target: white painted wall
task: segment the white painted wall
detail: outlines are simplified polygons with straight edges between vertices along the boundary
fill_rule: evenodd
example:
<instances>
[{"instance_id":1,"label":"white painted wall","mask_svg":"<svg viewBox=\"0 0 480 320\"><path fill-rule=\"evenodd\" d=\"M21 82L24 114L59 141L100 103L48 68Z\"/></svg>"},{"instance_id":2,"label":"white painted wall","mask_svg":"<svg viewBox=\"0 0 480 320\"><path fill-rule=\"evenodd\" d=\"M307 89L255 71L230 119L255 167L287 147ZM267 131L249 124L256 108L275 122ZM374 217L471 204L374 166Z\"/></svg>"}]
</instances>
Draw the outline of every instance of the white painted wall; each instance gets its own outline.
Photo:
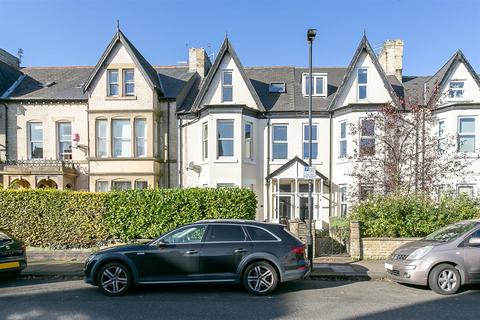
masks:
<instances>
[{"instance_id":1,"label":"white painted wall","mask_svg":"<svg viewBox=\"0 0 480 320\"><path fill-rule=\"evenodd\" d=\"M479 87L463 63L459 63L455 68L441 89L442 94L440 96L442 100L438 102L441 105L452 103L465 102L480 102L480 89ZM451 80L459 80L464 81L464 94L463 98L457 99L453 99L448 97L449 85Z\"/></svg>"}]
</instances>

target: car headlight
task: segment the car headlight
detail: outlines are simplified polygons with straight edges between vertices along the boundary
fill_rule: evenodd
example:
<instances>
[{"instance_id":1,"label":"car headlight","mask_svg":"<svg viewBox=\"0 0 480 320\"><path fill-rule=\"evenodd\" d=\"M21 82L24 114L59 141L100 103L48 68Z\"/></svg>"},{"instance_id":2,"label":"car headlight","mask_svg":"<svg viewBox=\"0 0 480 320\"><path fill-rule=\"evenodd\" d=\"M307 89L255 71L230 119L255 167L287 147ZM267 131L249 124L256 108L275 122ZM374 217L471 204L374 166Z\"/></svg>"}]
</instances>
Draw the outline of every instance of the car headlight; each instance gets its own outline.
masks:
<instances>
[{"instance_id":1,"label":"car headlight","mask_svg":"<svg viewBox=\"0 0 480 320\"><path fill-rule=\"evenodd\" d=\"M421 259L433 249L433 246L426 246L415 250L407 257L407 260L414 260Z\"/></svg>"}]
</instances>

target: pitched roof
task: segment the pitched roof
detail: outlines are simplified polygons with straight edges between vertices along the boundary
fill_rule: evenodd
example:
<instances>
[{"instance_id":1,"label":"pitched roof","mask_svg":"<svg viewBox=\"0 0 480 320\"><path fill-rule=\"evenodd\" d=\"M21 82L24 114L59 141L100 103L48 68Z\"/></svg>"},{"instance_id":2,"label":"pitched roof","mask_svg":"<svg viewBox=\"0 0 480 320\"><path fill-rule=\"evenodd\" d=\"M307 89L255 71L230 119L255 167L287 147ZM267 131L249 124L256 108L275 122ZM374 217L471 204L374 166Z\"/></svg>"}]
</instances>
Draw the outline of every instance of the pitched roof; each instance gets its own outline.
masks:
<instances>
[{"instance_id":1,"label":"pitched roof","mask_svg":"<svg viewBox=\"0 0 480 320\"><path fill-rule=\"evenodd\" d=\"M158 76L163 93L165 98L173 98L177 97L184 88L187 82L194 76L195 72L189 72L188 66L155 66L154 68Z\"/></svg>"},{"instance_id":2,"label":"pitched roof","mask_svg":"<svg viewBox=\"0 0 480 320\"><path fill-rule=\"evenodd\" d=\"M20 71L13 67L1 61L0 62L0 97L9 89L22 74Z\"/></svg>"},{"instance_id":3,"label":"pitched roof","mask_svg":"<svg viewBox=\"0 0 480 320\"><path fill-rule=\"evenodd\" d=\"M117 31L110 43L105 50L97 64L93 70L90 76L87 80L84 87L84 91L86 91L99 71L102 67L105 61L113 49L117 42L120 42L125 48L147 81L151 88L157 90L163 96L163 90L162 92L158 76L156 71L140 53L135 47L126 37L119 29Z\"/></svg>"},{"instance_id":4,"label":"pitched roof","mask_svg":"<svg viewBox=\"0 0 480 320\"><path fill-rule=\"evenodd\" d=\"M449 78L451 74L455 69L458 64L463 63L479 87L480 87L480 78L475 72L473 68L466 58L461 50L457 50L457 52L429 79L426 83L426 101L430 101L433 99L438 99L440 94L439 89L443 87L445 83Z\"/></svg>"},{"instance_id":5,"label":"pitched roof","mask_svg":"<svg viewBox=\"0 0 480 320\"><path fill-rule=\"evenodd\" d=\"M202 109L200 105L212 82L215 75L218 70L223 59L226 54L229 53L237 66L240 73L249 91L261 112L266 110L265 109L255 90L254 89L252 84L247 76L245 71L233 47L226 36L213 65L210 69L207 75L202 83L198 94L193 102L192 111L198 111Z\"/></svg>"},{"instance_id":6,"label":"pitched roof","mask_svg":"<svg viewBox=\"0 0 480 320\"><path fill-rule=\"evenodd\" d=\"M295 157L291 159L287 162L271 173L264 179L269 180L281 173L287 169L292 165L297 162L303 166L308 168L308 163L296 156ZM328 178L317 170L316 171L316 175L322 178L323 179L325 184L327 184L328 180Z\"/></svg>"},{"instance_id":7,"label":"pitched roof","mask_svg":"<svg viewBox=\"0 0 480 320\"><path fill-rule=\"evenodd\" d=\"M334 111L337 100L339 96L343 91L347 89L346 87L348 80L352 77L355 66L360 58L361 54L365 52L368 54L381 78L385 88L386 88L390 95L394 104L400 106L399 100L383 69L379 64L378 59L371 46L366 36L364 35L361 40L353 57L348 67L343 80L333 99L329 109Z\"/></svg>"},{"instance_id":8,"label":"pitched roof","mask_svg":"<svg viewBox=\"0 0 480 320\"><path fill-rule=\"evenodd\" d=\"M94 68L90 67L27 67L21 69L25 77L8 97L7 99L16 100L88 100L87 95L83 90L83 86L86 80Z\"/></svg>"}]
</instances>

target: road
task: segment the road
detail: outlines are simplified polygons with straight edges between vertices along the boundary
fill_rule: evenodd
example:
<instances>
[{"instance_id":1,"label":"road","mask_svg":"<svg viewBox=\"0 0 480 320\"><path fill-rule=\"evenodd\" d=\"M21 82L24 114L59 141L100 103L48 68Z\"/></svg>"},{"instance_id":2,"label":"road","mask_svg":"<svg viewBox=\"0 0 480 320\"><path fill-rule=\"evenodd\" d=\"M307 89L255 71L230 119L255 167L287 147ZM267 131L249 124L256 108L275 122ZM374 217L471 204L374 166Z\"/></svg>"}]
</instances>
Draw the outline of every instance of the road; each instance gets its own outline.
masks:
<instances>
[{"instance_id":1,"label":"road","mask_svg":"<svg viewBox=\"0 0 480 320\"><path fill-rule=\"evenodd\" d=\"M0 283L0 320L38 319L59 320L73 319L77 320L124 319L225 319L229 320L242 319L437 319L478 319L480 311L480 286L468 286L459 294L449 297L440 296L426 289L401 285L385 281L371 281L359 282L306 280L283 284L274 295L266 297L250 296L237 286L161 286L136 288L126 296L114 298L105 296L96 288L78 281L20 280Z\"/></svg>"}]
</instances>

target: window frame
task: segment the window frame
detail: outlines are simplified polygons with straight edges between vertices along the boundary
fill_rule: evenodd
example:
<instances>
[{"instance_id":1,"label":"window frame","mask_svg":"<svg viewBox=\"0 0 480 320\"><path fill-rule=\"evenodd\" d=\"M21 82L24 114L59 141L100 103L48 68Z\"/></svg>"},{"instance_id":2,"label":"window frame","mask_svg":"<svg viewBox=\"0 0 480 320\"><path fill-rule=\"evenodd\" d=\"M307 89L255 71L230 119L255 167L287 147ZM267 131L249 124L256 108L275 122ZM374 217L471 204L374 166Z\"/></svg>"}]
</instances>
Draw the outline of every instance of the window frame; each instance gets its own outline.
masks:
<instances>
[{"instance_id":1,"label":"window frame","mask_svg":"<svg viewBox=\"0 0 480 320\"><path fill-rule=\"evenodd\" d=\"M122 90L123 96L135 96L135 69L133 68L122 69L122 71L123 86ZM131 71L133 74L133 80L126 81L126 73ZM129 93L127 93L127 85L133 85L133 92Z\"/></svg>"},{"instance_id":2,"label":"window frame","mask_svg":"<svg viewBox=\"0 0 480 320\"><path fill-rule=\"evenodd\" d=\"M95 192L108 192L109 190L109 184L107 180L99 179L95 181ZM106 185L106 190L104 191L99 190L99 183L105 183Z\"/></svg>"},{"instance_id":3,"label":"window frame","mask_svg":"<svg viewBox=\"0 0 480 320\"><path fill-rule=\"evenodd\" d=\"M147 150L148 146L147 134L148 130L147 123L147 119L142 117L139 117L134 119L134 147L135 151L134 153L136 158L142 158L147 157L148 149ZM140 122L143 121L144 123L144 128L143 137L138 136L137 133L138 122ZM143 146L144 154L139 154L138 152L140 144L139 141L143 141Z\"/></svg>"},{"instance_id":4,"label":"window frame","mask_svg":"<svg viewBox=\"0 0 480 320\"><path fill-rule=\"evenodd\" d=\"M111 120L111 124L112 144L112 157L115 158L128 158L132 157L132 123L131 119L123 118L117 118ZM128 122L130 134L126 137L116 137L114 127L115 129L115 123L121 121ZM115 147L119 141L123 149L123 142L127 142L128 141L129 143L129 151L130 151L128 155L117 155L115 153ZM122 153L123 154L123 150Z\"/></svg>"},{"instance_id":5,"label":"window frame","mask_svg":"<svg viewBox=\"0 0 480 320\"><path fill-rule=\"evenodd\" d=\"M222 88L222 94L221 98L222 103L232 103L234 99L233 98L233 70L231 69L225 69L223 70L222 71L222 76L221 80ZM226 89L231 89L231 100L225 100L225 96L224 91ZM225 84L225 74L226 74L229 73L231 74L231 84Z\"/></svg>"},{"instance_id":6,"label":"window frame","mask_svg":"<svg viewBox=\"0 0 480 320\"><path fill-rule=\"evenodd\" d=\"M240 243L249 242L250 238L249 235L243 226L243 225L238 224L218 223L213 223L208 225L207 229L202 242L205 244L218 243ZM206 241L208 240L211 233L212 228L218 226L239 227L242 231L244 235L244 240L233 240L213 241Z\"/></svg>"},{"instance_id":7,"label":"window frame","mask_svg":"<svg viewBox=\"0 0 480 320\"><path fill-rule=\"evenodd\" d=\"M56 123L57 139L57 158L60 160L72 160L73 156L73 146L72 139L73 135L72 128L72 123L69 121L59 121ZM66 140L62 140L61 132L60 127L63 125L67 125L67 123L70 127L70 139ZM62 143L70 143L70 152L62 152L62 148L61 147ZM65 155L70 155L70 158L65 158Z\"/></svg>"},{"instance_id":8,"label":"window frame","mask_svg":"<svg viewBox=\"0 0 480 320\"><path fill-rule=\"evenodd\" d=\"M216 121L217 126L216 131L217 135L216 139L217 145L217 159L232 158L235 156L235 120L233 119L217 119L217 123ZM231 123L232 127L232 137L230 138L223 138L219 137L219 124L221 123ZM232 145L232 154L230 155L220 155L220 141L231 141Z\"/></svg>"},{"instance_id":9,"label":"window frame","mask_svg":"<svg viewBox=\"0 0 480 320\"><path fill-rule=\"evenodd\" d=\"M461 188L468 189L471 191L471 194L467 194L467 195L469 198L473 198L474 196L475 186L472 184L457 184L456 193L457 197L461 196L460 195L460 190Z\"/></svg>"},{"instance_id":10,"label":"window frame","mask_svg":"<svg viewBox=\"0 0 480 320\"><path fill-rule=\"evenodd\" d=\"M474 153L476 149L476 117L474 116L460 116L458 117L457 126L457 137L458 135L457 142L457 152L462 153ZM460 141L462 138L468 137L473 138L473 150L471 151L462 151L460 150L461 146ZM461 120L463 120L464 119L473 119L473 131L471 132L460 132L461 128Z\"/></svg>"},{"instance_id":11,"label":"window frame","mask_svg":"<svg viewBox=\"0 0 480 320\"><path fill-rule=\"evenodd\" d=\"M348 150L347 151L348 146L347 135L347 120L344 120L339 122L339 150L338 155L339 159L343 159L347 158ZM342 128L343 124L345 127L345 137L342 138ZM342 146L343 142L345 145L345 149L344 147L345 153L344 155L342 152Z\"/></svg>"},{"instance_id":12,"label":"window frame","mask_svg":"<svg viewBox=\"0 0 480 320\"><path fill-rule=\"evenodd\" d=\"M272 154L271 156L272 160L284 160L288 159L288 124L282 123L275 123L277 124L272 124L272 135L271 139L272 147ZM275 144L285 144L286 146L286 153L284 158L277 158L275 157L274 148ZM275 128L277 128L278 127L285 127L286 129L286 136L285 140L275 140Z\"/></svg>"},{"instance_id":13,"label":"window frame","mask_svg":"<svg viewBox=\"0 0 480 320\"><path fill-rule=\"evenodd\" d=\"M312 155L312 160L318 160L318 131L319 127L317 123L312 123L312 133L315 133L315 135L316 139L313 139L313 134L312 135L312 154L316 156L314 158ZM309 140L307 139L306 138L305 131L309 125L308 123L303 123L302 126L302 159L309 159L308 155L308 153L306 158L305 156L308 149ZM316 153L314 152L315 147L313 146L316 146Z\"/></svg>"},{"instance_id":14,"label":"window frame","mask_svg":"<svg viewBox=\"0 0 480 320\"><path fill-rule=\"evenodd\" d=\"M132 182L128 180L113 180L111 184L111 190L123 191L128 190L132 190ZM118 183L122 183L129 184L129 188L127 189L119 189L115 188L115 184L117 184Z\"/></svg>"},{"instance_id":15,"label":"window frame","mask_svg":"<svg viewBox=\"0 0 480 320\"><path fill-rule=\"evenodd\" d=\"M44 157L44 133L43 122L39 121L29 121L27 124L27 137L28 155L28 159L32 160L37 159L43 159ZM32 140L32 125L37 125L39 124L41 128L42 137L41 140ZM33 146L34 142L36 144L41 144L42 153L40 157L33 157Z\"/></svg>"},{"instance_id":16,"label":"window frame","mask_svg":"<svg viewBox=\"0 0 480 320\"><path fill-rule=\"evenodd\" d=\"M148 189L148 181L143 179L138 179L134 181L134 190L137 190ZM139 183L145 184L145 187L143 188L138 188L138 184L141 184Z\"/></svg>"},{"instance_id":17,"label":"window frame","mask_svg":"<svg viewBox=\"0 0 480 320\"><path fill-rule=\"evenodd\" d=\"M313 82L312 85L313 92L312 93L312 97L326 97L328 93L328 84L327 82L328 78L328 74L326 73L312 73ZM302 93L304 97L308 97L309 95L307 92L307 78L309 77L309 73L302 73ZM318 78L322 78L323 80L322 87L322 91L321 93L317 93L317 83L316 79Z\"/></svg>"},{"instance_id":18,"label":"window frame","mask_svg":"<svg viewBox=\"0 0 480 320\"><path fill-rule=\"evenodd\" d=\"M118 68L114 68L110 69L107 69L107 96L110 97L116 97L120 96L120 73ZM118 73L117 74L117 81L115 82L111 82L110 75L110 74L114 72ZM112 93L111 95L112 89L111 91L111 86L116 86L117 88L117 94L113 95Z\"/></svg>"},{"instance_id":19,"label":"window frame","mask_svg":"<svg viewBox=\"0 0 480 320\"><path fill-rule=\"evenodd\" d=\"M243 131L244 139L244 159L250 161L254 161L254 141L253 137L254 133L254 127L253 122L249 121L245 121L244 126L244 133ZM250 126L250 138L246 138L246 132L247 126ZM250 153L249 157L248 155L247 157L247 151L249 147Z\"/></svg>"},{"instance_id":20,"label":"window frame","mask_svg":"<svg viewBox=\"0 0 480 320\"><path fill-rule=\"evenodd\" d=\"M271 82L270 84L269 82L269 87L268 92L271 93L278 93L276 94L286 93L286 83L284 82ZM272 90L272 88L276 88L274 87L280 88L277 90Z\"/></svg>"},{"instance_id":21,"label":"window frame","mask_svg":"<svg viewBox=\"0 0 480 320\"><path fill-rule=\"evenodd\" d=\"M451 100L460 100L464 99L465 87L465 82L467 82L463 79L454 79L450 81L449 80L448 91L448 99ZM457 88L452 88L452 83L462 83L462 85L461 89ZM460 96L454 95L456 96L452 96L450 95L454 92L461 92L461 96Z\"/></svg>"},{"instance_id":22,"label":"window frame","mask_svg":"<svg viewBox=\"0 0 480 320\"><path fill-rule=\"evenodd\" d=\"M347 184L339 184L339 196L340 212L339 212L341 217L346 217L348 211L348 207L347 188Z\"/></svg>"},{"instance_id":23,"label":"window frame","mask_svg":"<svg viewBox=\"0 0 480 320\"><path fill-rule=\"evenodd\" d=\"M95 139L96 147L95 154L97 158L107 158L108 156L108 120L103 118L99 118L101 119L95 119ZM100 123L104 123L105 125L105 137L100 137L99 134L99 127ZM105 151L105 155L100 155L100 146L103 142L104 143Z\"/></svg>"},{"instance_id":24,"label":"window frame","mask_svg":"<svg viewBox=\"0 0 480 320\"><path fill-rule=\"evenodd\" d=\"M376 129L375 119L365 118L360 118L359 121L360 121L359 144L359 156L362 157L370 157L375 155L376 153L376 146L375 127ZM362 150L362 140L368 140L373 141L373 153L371 154L365 154ZM363 121L369 121L373 122L373 135L363 135Z\"/></svg>"},{"instance_id":25,"label":"window frame","mask_svg":"<svg viewBox=\"0 0 480 320\"><path fill-rule=\"evenodd\" d=\"M360 101L364 101L368 99L368 68L364 67L362 67L357 69L357 100ZM365 83L360 83L360 71L365 69L366 79ZM361 98L360 95L360 87L365 87L365 97Z\"/></svg>"},{"instance_id":26,"label":"window frame","mask_svg":"<svg viewBox=\"0 0 480 320\"><path fill-rule=\"evenodd\" d=\"M437 151L440 155L445 153L445 144L446 138L445 134L446 120L444 119L439 119L437 122L437 138L438 136L437 145Z\"/></svg>"},{"instance_id":27,"label":"window frame","mask_svg":"<svg viewBox=\"0 0 480 320\"><path fill-rule=\"evenodd\" d=\"M204 161L208 159L208 128L208 121L202 123L202 160L204 160Z\"/></svg>"},{"instance_id":28,"label":"window frame","mask_svg":"<svg viewBox=\"0 0 480 320\"><path fill-rule=\"evenodd\" d=\"M373 184L360 184L359 189L359 200L362 201L367 200L369 195L372 194L374 194L375 190L375 188ZM364 197L363 194L366 193L362 191L367 189L368 189L372 190Z\"/></svg>"}]
</instances>

